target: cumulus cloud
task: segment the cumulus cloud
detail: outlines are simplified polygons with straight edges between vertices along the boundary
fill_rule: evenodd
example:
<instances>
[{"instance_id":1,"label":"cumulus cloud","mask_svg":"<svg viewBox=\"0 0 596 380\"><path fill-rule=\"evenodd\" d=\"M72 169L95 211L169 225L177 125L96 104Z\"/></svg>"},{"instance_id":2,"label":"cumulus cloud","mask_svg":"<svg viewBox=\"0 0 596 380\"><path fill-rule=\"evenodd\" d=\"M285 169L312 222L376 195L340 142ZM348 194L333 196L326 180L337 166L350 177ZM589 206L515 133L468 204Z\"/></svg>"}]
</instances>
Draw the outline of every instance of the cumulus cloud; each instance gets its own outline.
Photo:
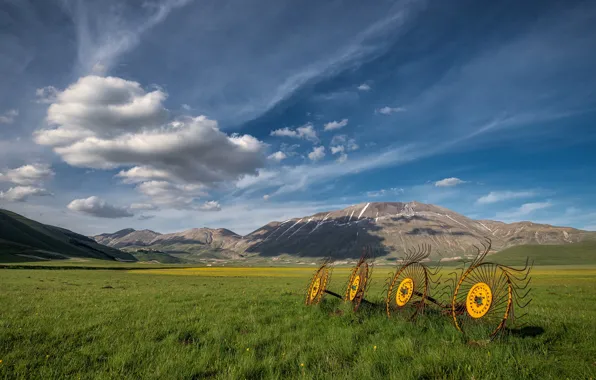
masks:
<instances>
[{"instance_id":1,"label":"cumulus cloud","mask_svg":"<svg viewBox=\"0 0 596 380\"><path fill-rule=\"evenodd\" d=\"M325 157L325 150L324 146L313 147L313 151L308 154L309 159L313 161L318 161Z\"/></svg>"},{"instance_id":2,"label":"cumulus cloud","mask_svg":"<svg viewBox=\"0 0 596 380\"><path fill-rule=\"evenodd\" d=\"M47 196L52 194L45 189L37 187L29 186L17 186L11 188L5 192L0 191L0 199L17 202L23 202L27 200L31 196Z\"/></svg>"},{"instance_id":3,"label":"cumulus cloud","mask_svg":"<svg viewBox=\"0 0 596 380\"><path fill-rule=\"evenodd\" d=\"M16 118L19 114L19 111L15 109L11 109L2 114L0 114L0 124L12 124Z\"/></svg>"},{"instance_id":4,"label":"cumulus cloud","mask_svg":"<svg viewBox=\"0 0 596 380\"><path fill-rule=\"evenodd\" d=\"M331 146L331 150L332 154L344 153L343 152L345 151L345 147L342 145L338 146Z\"/></svg>"},{"instance_id":5,"label":"cumulus cloud","mask_svg":"<svg viewBox=\"0 0 596 380\"><path fill-rule=\"evenodd\" d=\"M466 183L466 181L464 181L458 178L454 177L449 177L451 178L446 178L438 181L433 184L437 187L451 187L456 186L460 184Z\"/></svg>"},{"instance_id":6,"label":"cumulus cloud","mask_svg":"<svg viewBox=\"0 0 596 380\"><path fill-rule=\"evenodd\" d=\"M199 206L199 209L203 211L220 211L221 209L219 202L215 201L208 201Z\"/></svg>"},{"instance_id":7,"label":"cumulus cloud","mask_svg":"<svg viewBox=\"0 0 596 380\"><path fill-rule=\"evenodd\" d=\"M343 163L344 162L348 159L348 155L344 153L342 153L337 159L336 161L339 163Z\"/></svg>"},{"instance_id":8,"label":"cumulus cloud","mask_svg":"<svg viewBox=\"0 0 596 380\"><path fill-rule=\"evenodd\" d=\"M316 131L312 123L308 123L294 130L287 127L280 129L275 130L271 132L271 136L297 138L304 139L315 142L319 141Z\"/></svg>"},{"instance_id":9,"label":"cumulus cloud","mask_svg":"<svg viewBox=\"0 0 596 380\"><path fill-rule=\"evenodd\" d=\"M49 165L36 163L22 166L21 167L9 170L4 174L0 173L0 181L8 181L20 185L39 185L45 180L52 178L55 174Z\"/></svg>"},{"instance_id":10,"label":"cumulus cloud","mask_svg":"<svg viewBox=\"0 0 596 380\"><path fill-rule=\"evenodd\" d=\"M363 91L370 91L371 89L371 88L368 84L364 83L362 84L357 87L358 90Z\"/></svg>"},{"instance_id":11,"label":"cumulus cloud","mask_svg":"<svg viewBox=\"0 0 596 380\"><path fill-rule=\"evenodd\" d=\"M354 151L360 148L359 147L354 138L349 139L346 135L335 135L331 141L331 149L333 154L348 151Z\"/></svg>"},{"instance_id":12,"label":"cumulus cloud","mask_svg":"<svg viewBox=\"0 0 596 380\"><path fill-rule=\"evenodd\" d=\"M278 151L268 156L268 160L269 159L280 162L285 159L287 158L287 154L281 151Z\"/></svg>"},{"instance_id":13,"label":"cumulus cloud","mask_svg":"<svg viewBox=\"0 0 596 380\"><path fill-rule=\"evenodd\" d=\"M136 82L113 77L86 76L82 78L57 95L56 101L48 108L47 121L53 128L38 130L34 136L37 143L52 146L57 154L70 165L89 168L102 169L129 168L118 175L131 182L143 180L175 180L179 182L209 184L229 180L236 180L247 174L254 174L265 162L263 142L249 135L227 135L219 130L217 122L204 116L186 117L165 123L168 113L163 105L166 95L160 88L148 93Z\"/></svg>"},{"instance_id":14,"label":"cumulus cloud","mask_svg":"<svg viewBox=\"0 0 596 380\"><path fill-rule=\"evenodd\" d=\"M70 202L66 207L70 210L83 213L97 217L104 218L115 218L132 217L133 213L128 208L111 205L104 200L96 196L92 196L85 199L76 199Z\"/></svg>"},{"instance_id":15,"label":"cumulus cloud","mask_svg":"<svg viewBox=\"0 0 596 380\"><path fill-rule=\"evenodd\" d=\"M36 89L36 91L37 103L48 104L55 102L57 98L59 91L53 86L47 86L45 87Z\"/></svg>"},{"instance_id":16,"label":"cumulus cloud","mask_svg":"<svg viewBox=\"0 0 596 380\"><path fill-rule=\"evenodd\" d=\"M488 194L479 198L475 203L482 204L490 204L502 201L510 200L515 199L532 197L536 195L536 192L530 191L498 191L494 192L491 192Z\"/></svg>"},{"instance_id":17,"label":"cumulus cloud","mask_svg":"<svg viewBox=\"0 0 596 380\"><path fill-rule=\"evenodd\" d=\"M401 112L405 111L406 109L402 107L392 107L386 106L376 110L376 112L385 115L389 115L394 113Z\"/></svg>"},{"instance_id":18,"label":"cumulus cloud","mask_svg":"<svg viewBox=\"0 0 596 380\"><path fill-rule=\"evenodd\" d=\"M75 131L83 130L91 132L98 137L111 137L128 132L134 132L141 128L149 128L158 126L165 122L168 114L162 103L167 95L161 90L146 92L139 83L115 77L103 77L92 75L81 78L63 91L56 94L56 101L51 104L47 112L47 120L50 125L58 126L58 129L65 131ZM43 131L37 137L42 141L47 132Z\"/></svg>"},{"instance_id":19,"label":"cumulus cloud","mask_svg":"<svg viewBox=\"0 0 596 380\"><path fill-rule=\"evenodd\" d=\"M324 125L324 131L328 131L340 129L348 125L348 119L343 119L340 121L335 121L329 122Z\"/></svg>"}]
</instances>

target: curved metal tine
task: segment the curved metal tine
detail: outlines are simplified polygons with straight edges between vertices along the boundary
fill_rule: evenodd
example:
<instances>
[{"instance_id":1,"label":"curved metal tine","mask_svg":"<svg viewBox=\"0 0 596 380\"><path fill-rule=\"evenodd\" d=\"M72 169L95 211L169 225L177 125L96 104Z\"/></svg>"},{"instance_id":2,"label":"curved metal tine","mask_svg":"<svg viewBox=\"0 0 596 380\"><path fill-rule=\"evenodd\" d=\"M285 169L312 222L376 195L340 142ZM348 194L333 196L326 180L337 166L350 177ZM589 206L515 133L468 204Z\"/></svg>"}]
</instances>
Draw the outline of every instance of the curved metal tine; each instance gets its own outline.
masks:
<instances>
[{"instance_id":1,"label":"curved metal tine","mask_svg":"<svg viewBox=\"0 0 596 380\"><path fill-rule=\"evenodd\" d=\"M523 291L524 290L528 287L531 282L532 278L531 277L526 281L520 281L520 283L525 283L523 286L519 285L519 283L515 282L513 282L513 286L515 289Z\"/></svg>"},{"instance_id":2,"label":"curved metal tine","mask_svg":"<svg viewBox=\"0 0 596 380\"><path fill-rule=\"evenodd\" d=\"M529 265L529 256L528 258L527 256L525 265L523 268L519 269L515 268L511 266L503 265L499 264L499 266L509 271L520 272L528 272L532 269L534 261L532 259L532 263L533 264Z\"/></svg>"},{"instance_id":3,"label":"curved metal tine","mask_svg":"<svg viewBox=\"0 0 596 380\"><path fill-rule=\"evenodd\" d=\"M509 277L513 278L515 281L520 282L525 282L530 276L530 272L528 271L524 273L511 273L506 269L504 270L508 273Z\"/></svg>"},{"instance_id":4,"label":"curved metal tine","mask_svg":"<svg viewBox=\"0 0 596 380\"><path fill-rule=\"evenodd\" d=\"M524 305L521 305L516 299L516 304L520 309L524 309L526 307L531 303L533 299L528 300Z\"/></svg>"},{"instance_id":5,"label":"curved metal tine","mask_svg":"<svg viewBox=\"0 0 596 380\"><path fill-rule=\"evenodd\" d=\"M526 298L531 291L533 289L529 289L521 296L520 297L520 293L518 293L516 289L513 287L512 289L515 294L516 298L517 299L515 300L520 299L522 300Z\"/></svg>"}]
</instances>

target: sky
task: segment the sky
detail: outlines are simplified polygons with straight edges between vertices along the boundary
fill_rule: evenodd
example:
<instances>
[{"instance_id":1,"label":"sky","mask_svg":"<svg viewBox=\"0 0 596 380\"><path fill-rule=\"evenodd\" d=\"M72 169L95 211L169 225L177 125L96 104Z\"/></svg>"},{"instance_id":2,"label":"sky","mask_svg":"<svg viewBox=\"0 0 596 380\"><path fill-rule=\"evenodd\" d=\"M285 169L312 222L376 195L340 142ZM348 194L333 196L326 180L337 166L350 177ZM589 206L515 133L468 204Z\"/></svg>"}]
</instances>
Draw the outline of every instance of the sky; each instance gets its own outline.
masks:
<instances>
[{"instance_id":1,"label":"sky","mask_svg":"<svg viewBox=\"0 0 596 380\"><path fill-rule=\"evenodd\" d=\"M471 218L511 222L524 220L596 231L596 3L592 1L387 1L147 0L143 1L1 0L0 13L0 206L42 222L90 235L131 227L167 233L197 227L226 228L245 235L265 224L365 202L426 202L446 207Z\"/></svg>"}]
</instances>

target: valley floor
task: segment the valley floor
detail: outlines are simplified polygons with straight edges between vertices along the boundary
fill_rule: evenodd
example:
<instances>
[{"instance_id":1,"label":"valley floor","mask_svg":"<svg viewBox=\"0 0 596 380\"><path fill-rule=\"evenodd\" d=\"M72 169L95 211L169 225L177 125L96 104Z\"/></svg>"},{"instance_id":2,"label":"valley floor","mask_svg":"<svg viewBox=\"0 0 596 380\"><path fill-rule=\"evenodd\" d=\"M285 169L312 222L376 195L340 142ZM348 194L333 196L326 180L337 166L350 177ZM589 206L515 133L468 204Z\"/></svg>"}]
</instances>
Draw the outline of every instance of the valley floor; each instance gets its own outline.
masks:
<instances>
[{"instance_id":1,"label":"valley floor","mask_svg":"<svg viewBox=\"0 0 596 380\"><path fill-rule=\"evenodd\" d=\"M153 378L157 379L210 378L329 378L466 378L487 379L494 378L579 379L596 378L596 267L535 267L533 282L533 298L525 321L530 328L517 330L490 344L470 344L454 329L450 318L431 311L414 323L397 318L388 319L382 308L363 308L356 315L337 300L327 297L319 307L303 306L304 290L314 268L238 268L164 269L135 271L85 270L0 269L0 378ZM390 268L376 268L367 299L381 302L384 281ZM348 269L339 268L334 271L329 289L338 292L343 292Z\"/></svg>"}]
</instances>

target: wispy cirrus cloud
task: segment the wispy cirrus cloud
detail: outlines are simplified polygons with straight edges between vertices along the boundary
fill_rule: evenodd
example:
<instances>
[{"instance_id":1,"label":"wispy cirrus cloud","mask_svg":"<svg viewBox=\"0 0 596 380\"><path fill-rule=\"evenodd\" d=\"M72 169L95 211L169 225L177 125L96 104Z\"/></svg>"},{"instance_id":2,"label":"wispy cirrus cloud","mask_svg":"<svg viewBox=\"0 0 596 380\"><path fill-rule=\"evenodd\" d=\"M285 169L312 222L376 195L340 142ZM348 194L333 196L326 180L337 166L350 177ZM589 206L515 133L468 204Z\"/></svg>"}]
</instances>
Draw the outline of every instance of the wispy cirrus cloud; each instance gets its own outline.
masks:
<instances>
[{"instance_id":1,"label":"wispy cirrus cloud","mask_svg":"<svg viewBox=\"0 0 596 380\"><path fill-rule=\"evenodd\" d=\"M521 205L520 207L496 213L496 218L500 220L517 220L524 217L528 216L539 210L551 207L553 203L549 201L543 202L526 203Z\"/></svg>"},{"instance_id":2,"label":"wispy cirrus cloud","mask_svg":"<svg viewBox=\"0 0 596 380\"><path fill-rule=\"evenodd\" d=\"M481 197L477 199L476 203L481 204L490 204L508 200L523 198L529 198L538 195L538 193L534 191L495 191Z\"/></svg>"}]
</instances>

